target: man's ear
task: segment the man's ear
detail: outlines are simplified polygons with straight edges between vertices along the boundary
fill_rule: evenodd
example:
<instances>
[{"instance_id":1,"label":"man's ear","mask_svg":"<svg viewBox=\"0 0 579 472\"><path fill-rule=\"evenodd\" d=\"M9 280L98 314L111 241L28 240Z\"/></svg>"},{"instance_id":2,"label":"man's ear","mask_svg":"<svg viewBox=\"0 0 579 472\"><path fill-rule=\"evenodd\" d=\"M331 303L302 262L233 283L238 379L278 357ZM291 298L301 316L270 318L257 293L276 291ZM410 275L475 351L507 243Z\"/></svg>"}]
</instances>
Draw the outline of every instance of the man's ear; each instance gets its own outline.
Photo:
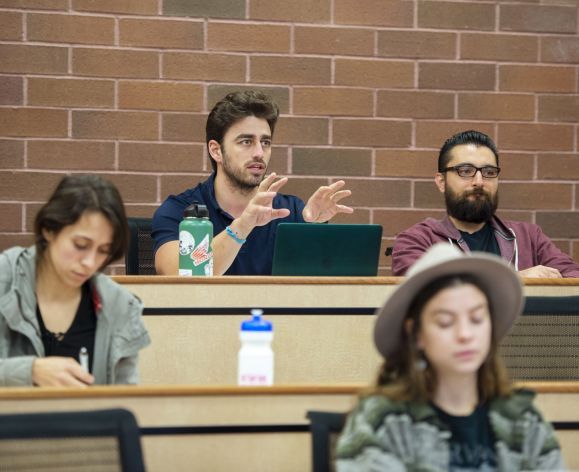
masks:
<instances>
[{"instance_id":1,"label":"man's ear","mask_svg":"<svg viewBox=\"0 0 579 472\"><path fill-rule=\"evenodd\" d=\"M223 159L222 155L221 146L218 142L214 140L210 140L208 143L208 149L211 156L216 162L221 163L222 163Z\"/></svg>"},{"instance_id":2,"label":"man's ear","mask_svg":"<svg viewBox=\"0 0 579 472\"><path fill-rule=\"evenodd\" d=\"M446 174L438 172L437 171L434 178L435 184L440 192L443 193L445 192L446 180Z\"/></svg>"}]
</instances>

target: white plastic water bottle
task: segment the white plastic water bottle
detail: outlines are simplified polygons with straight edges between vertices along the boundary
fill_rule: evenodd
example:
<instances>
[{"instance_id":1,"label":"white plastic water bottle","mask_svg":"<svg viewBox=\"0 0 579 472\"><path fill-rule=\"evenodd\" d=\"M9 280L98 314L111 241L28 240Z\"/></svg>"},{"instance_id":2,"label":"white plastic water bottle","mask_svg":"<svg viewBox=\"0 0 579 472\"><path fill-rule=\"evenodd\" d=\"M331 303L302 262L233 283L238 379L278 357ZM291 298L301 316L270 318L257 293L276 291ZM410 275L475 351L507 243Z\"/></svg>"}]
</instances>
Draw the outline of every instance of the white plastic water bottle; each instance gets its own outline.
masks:
<instances>
[{"instance_id":1,"label":"white plastic water bottle","mask_svg":"<svg viewBox=\"0 0 579 472\"><path fill-rule=\"evenodd\" d=\"M240 333L241 347L238 356L238 385L249 386L268 386L273 385L274 369L274 356L271 344L273 337L273 330L272 323L262 318L263 310L259 309L251 309L252 319L241 323L241 329Z\"/></svg>"}]
</instances>

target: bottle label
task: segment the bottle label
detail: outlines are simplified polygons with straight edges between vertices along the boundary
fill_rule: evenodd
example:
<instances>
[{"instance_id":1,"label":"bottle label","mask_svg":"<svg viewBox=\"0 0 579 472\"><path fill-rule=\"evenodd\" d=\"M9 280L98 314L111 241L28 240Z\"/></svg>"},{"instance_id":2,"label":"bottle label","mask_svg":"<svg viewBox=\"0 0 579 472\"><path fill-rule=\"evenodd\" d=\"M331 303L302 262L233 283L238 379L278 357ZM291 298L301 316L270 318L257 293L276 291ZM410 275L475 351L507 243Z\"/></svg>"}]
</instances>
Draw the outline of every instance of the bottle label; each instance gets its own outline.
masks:
<instances>
[{"instance_id":1,"label":"bottle label","mask_svg":"<svg viewBox=\"0 0 579 472\"><path fill-rule=\"evenodd\" d=\"M194 235L189 231L181 230L179 233L179 275L186 276L197 276L201 275L208 276L213 276L213 255L211 247L211 235L206 233Z\"/></svg>"},{"instance_id":2,"label":"bottle label","mask_svg":"<svg viewBox=\"0 0 579 472\"><path fill-rule=\"evenodd\" d=\"M203 239L192 251L190 256L193 261L194 266L196 267L202 264L207 261L211 258L212 253L209 252L209 236L205 235Z\"/></svg>"}]
</instances>

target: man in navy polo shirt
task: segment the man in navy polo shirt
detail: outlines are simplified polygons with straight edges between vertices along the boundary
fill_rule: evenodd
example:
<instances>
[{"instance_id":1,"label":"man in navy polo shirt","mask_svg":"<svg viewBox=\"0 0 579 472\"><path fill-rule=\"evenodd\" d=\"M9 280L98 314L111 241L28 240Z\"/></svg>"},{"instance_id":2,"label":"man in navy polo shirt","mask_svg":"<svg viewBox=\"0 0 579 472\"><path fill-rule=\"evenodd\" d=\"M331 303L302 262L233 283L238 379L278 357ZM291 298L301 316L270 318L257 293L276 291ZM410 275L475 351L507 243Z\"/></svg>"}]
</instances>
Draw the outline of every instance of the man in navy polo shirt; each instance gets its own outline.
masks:
<instances>
[{"instance_id":1,"label":"man in navy polo shirt","mask_svg":"<svg viewBox=\"0 0 579 472\"><path fill-rule=\"evenodd\" d=\"M206 205L214 228L213 250L215 275L271 275L273 249L277 225L281 222L304 222L321 223L329 220L338 213L353 213L353 208L337 203L352 192L342 189L346 183L340 180L328 186L323 186L314 192L305 205L298 197L277 193L289 179L278 178L274 172L266 176L267 167L271 156L272 137L279 113L278 106L266 95L258 91L244 91L229 94L215 105L208 117L206 127L206 141L214 173L205 181L178 195L170 195L154 214L152 236L155 241L155 263L157 273L163 275L178 275L179 238L178 226L183 217L183 210L195 201Z\"/></svg>"}]
</instances>

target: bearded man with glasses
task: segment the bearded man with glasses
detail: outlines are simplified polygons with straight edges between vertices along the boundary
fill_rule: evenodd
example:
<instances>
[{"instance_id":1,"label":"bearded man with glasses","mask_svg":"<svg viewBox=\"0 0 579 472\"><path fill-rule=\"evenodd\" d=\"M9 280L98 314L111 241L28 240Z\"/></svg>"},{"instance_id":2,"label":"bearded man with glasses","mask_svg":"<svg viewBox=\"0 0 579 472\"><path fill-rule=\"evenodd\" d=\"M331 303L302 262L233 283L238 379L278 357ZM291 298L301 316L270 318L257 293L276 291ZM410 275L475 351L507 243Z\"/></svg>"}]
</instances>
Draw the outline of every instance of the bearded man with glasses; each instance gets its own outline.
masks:
<instances>
[{"instance_id":1,"label":"bearded man with glasses","mask_svg":"<svg viewBox=\"0 0 579 472\"><path fill-rule=\"evenodd\" d=\"M445 241L457 246L465 252L478 251L493 253L500 256L508 262L524 277L550 278L565 277L579 277L579 265L557 247L536 224L499 219L496 215L498 205L499 155L496 145L490 137L480 132L471 130L461 132L446 140L440 151L438 161L438 171L435 176L435 183L440 192L444 194L447 212L447 216L440 220L429 218L399 234L396 238L392 254L392 271L395 276L404 275L410 267L429 247L438 242Z\"/></svg>"}]
</instances>

